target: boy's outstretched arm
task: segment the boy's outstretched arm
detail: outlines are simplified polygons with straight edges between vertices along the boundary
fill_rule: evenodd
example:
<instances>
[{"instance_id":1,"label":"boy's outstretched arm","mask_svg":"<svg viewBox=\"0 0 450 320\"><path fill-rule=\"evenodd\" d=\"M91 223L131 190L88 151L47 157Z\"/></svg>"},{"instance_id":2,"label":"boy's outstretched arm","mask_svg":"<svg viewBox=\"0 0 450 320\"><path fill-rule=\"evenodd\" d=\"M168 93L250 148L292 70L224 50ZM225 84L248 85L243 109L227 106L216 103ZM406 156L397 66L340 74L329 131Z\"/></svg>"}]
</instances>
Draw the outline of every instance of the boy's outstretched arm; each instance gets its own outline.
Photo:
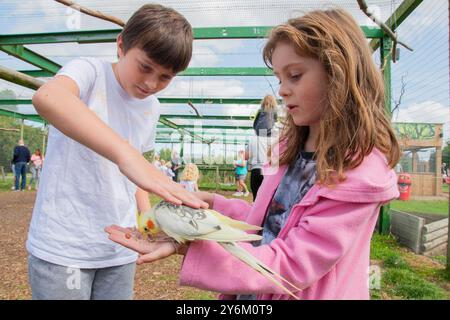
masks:
<instances>
[{"instance_id":1,"label":"boy's outstretched arm","mask_svg":"<svg viewBox=\"0 0 450 320\"><path fill-rule=\"evenodd\" d=\"M33 97L33 104L39 114L60 131L69 137L84 145L118 165L120 171L141 189L154 193L175 204L183 203L194 208L202 207L206 208L207 204L199 199L163 174L151 164L133 147L96 116L79 98L79 89L75 81L65 76L57 76L39 88Z\"/></svg>"}]
</instances>

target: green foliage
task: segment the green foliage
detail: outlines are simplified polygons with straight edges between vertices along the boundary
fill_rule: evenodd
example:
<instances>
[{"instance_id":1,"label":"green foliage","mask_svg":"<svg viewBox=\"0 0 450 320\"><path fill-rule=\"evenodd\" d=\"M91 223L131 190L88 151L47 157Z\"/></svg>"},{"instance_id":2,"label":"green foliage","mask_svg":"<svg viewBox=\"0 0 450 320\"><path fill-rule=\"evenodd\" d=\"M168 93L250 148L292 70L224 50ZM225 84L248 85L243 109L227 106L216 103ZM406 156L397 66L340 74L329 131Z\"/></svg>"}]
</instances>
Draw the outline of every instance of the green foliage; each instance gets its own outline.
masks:
<instances>
[{"instance_id":1,"label":"green foliage","mask_svg":"<svg viewBox=\"0 0 450 320\"><path fill-rule=\"evenodd\" d=\"M448 164L446 165L450 165L450 141L447 141L446 145L442 150L442 162Z\"/></svg>"},{"instance_id":2,"label":"green foliage","mask_svg":"<svg viewBox=\"0 0 450 320\"><path fill-rule=\"evenodd\" d=\"M8 131L4 131L0 130L0 166L4 166L6 171L10 171L10 162L12 159L14 147L16 146L20 137L20 132ZM25 124L24 129L24 140L25 144L29 149L32 154L36 149L42 149L42 145L43 133L42 129L29 126ZM10 129L14 128L20 130L21 121L20 120L3 116L0 116L0 128L6 128Z\"/></svg>"},{"instance_id":3,"label":"green foliage","mask_svg":"<svg viewBox=\"0 0 450 320\"><path fill-rule=\"evenodd\" d=\"M409 269L409 267L405 260L403 259L399 253L395 252L391 252L390 254L389 252L384 260L384 266L388 268L407 269Z\"/></svg>"},{"instance_id":4,"label":"green foliage","mask_svg":"<svg viewBox=\"0 0 450 320\"><path fill-rule=\"evenodd\" d=\"M153 162L154 158L154 154L155 154L154 150L152 150L143 154L144 158L151 163Z\"/></svg>"},{"instance_id":5,"label":"green foliage","mask_svg":"<svg viewBox=\"0 0 450 320\"><path fill-rule=\"evenodd\" d=\"M434 200L430 201L418 200L413 200L405 201L395 200L390 203L391 209L396 210L408 212L422 213L429 214L439 214L444 216L448 214L448 200Z\"/></svg>"},{"instance_id":6,"label":"green foliage","mask_svg":"<svg viewBox=\"0 0 450 320\"><path fill-rule=\"evenodd\" d=\"M172 150L168 148L164 148L159 151L160 158L161 160L170 161L172 157Z\"/></svg>"}]
</instances>

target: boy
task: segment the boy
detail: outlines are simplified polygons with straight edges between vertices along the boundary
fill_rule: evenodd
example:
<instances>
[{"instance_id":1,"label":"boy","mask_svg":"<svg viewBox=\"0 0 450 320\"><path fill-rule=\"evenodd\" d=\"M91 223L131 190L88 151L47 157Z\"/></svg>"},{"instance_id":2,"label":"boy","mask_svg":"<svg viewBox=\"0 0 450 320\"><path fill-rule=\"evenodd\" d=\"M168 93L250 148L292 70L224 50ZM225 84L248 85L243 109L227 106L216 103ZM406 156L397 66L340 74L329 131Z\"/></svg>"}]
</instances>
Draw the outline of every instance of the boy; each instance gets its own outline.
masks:
<instances>
[{"instance_id":1,"label":"boy","mask_svg":"<svg viewBox=\"0 0 450 320\"><path fill-rule=\"evenodd\" d=\"M184 17L174 10L158 5L144 5L132 16L117 39L118 62L113 64L90 58L74 60L64 66L54 78L40 88L32 98L37 112L55 126L50 129L46 161L42 175L26 245L29 252L29 277L33 299L132 299L136 255L128 249L123 249L109 241L103 229L110 224L134 227L136 209L141 212L150 208L147 191L152 192L171 202L178 204L184 203L196 208L208 206L172 181L144 159L141 154L153 148L156 126L159 115L159 103L154 94L165 88L176 74L186 68L191 58L193 37L191 27Z\"/></svg>"}]
</instances>

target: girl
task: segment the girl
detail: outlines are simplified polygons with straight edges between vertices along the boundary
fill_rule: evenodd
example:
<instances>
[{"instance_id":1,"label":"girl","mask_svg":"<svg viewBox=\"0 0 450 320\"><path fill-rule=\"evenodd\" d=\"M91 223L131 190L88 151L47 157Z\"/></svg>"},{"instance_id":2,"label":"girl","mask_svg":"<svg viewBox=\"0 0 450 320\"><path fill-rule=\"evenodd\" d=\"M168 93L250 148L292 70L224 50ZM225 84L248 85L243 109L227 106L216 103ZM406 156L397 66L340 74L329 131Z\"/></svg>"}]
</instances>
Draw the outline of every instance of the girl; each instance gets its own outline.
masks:
<instances>
[{"instance_id":1,"label":"girl","mask_svg":"<svg viewBox=\"0 0 450 320\"><path fill-rule=\"evenodd\" d=\"M384 108L384 89L381 73L374 64L366 39L354 19L345 11L337 9L326 11L315 11L277 27L272 31L263 52L264 60L273 70L280 82L279 92L287 109L288 116L277 147L271 153L271 165L280 165L274 174L265 176L256 201L252 206L243 201L203 192L198 193L214 209L235 219L241 219L251 224L263 226L261 244L240 243L240 245L296 286L304 289L296 294L301 299L369 299L368 277L370 242L381 205L397 197L396 175L393 169L399 158L399 147ZM222 299L290 299L281 290L213 243L205 240L178 246L178 252L185 255L180 276L180 284L223 293ZM128 241L124 235L119 242L142 253L137 263L154 261L176 252L171 244L150 243L139 248L135 241ZM122 233L121 228L110 228L109 233Z\"/></svg>"},{"instance_id":2,"label":"girl","mask_svg":"<svg viewBox=\"0 0 450 320\"><path fill-rule=\"evenodd\" d=\"M247 197L249 194L249 192L245 182L248 171L247 168L247 162L245 159L245 151L241 149L238 153L238 157L236 161L234 163L235 175L236 185L237 191L232 195L235 196L243 196ZM242 192L244 189L244 193Z\"/></svg>"},{"instance_id":3,"label":"girl","mask_svg":"<svg viewBox=\"0 0 450 320\"><path fill-rule=\"evenodd\" d=\"M44 160L42 155L40 151L40 149L36 149L34 153L31 157L31 163L30 170L32 174L28 188L28 190L31 190L31 188L33 181L35 181L35 185L34 190L38 190L40 174L42 169L43 161Z\"/></svg>"},{"instance_id":4,"label":"girl","mask_svg":"<svg viewBox=\"0 0 450 320\"><path fill-rule=\"evenodd\" d=\"M182 173L180 182L183 187L189 191L194 192L195 192L199 191L198 187L199 171L197 166L193 163L188 163L190 164L187 164L183 172Z\"/></svg>"}]
</instances>

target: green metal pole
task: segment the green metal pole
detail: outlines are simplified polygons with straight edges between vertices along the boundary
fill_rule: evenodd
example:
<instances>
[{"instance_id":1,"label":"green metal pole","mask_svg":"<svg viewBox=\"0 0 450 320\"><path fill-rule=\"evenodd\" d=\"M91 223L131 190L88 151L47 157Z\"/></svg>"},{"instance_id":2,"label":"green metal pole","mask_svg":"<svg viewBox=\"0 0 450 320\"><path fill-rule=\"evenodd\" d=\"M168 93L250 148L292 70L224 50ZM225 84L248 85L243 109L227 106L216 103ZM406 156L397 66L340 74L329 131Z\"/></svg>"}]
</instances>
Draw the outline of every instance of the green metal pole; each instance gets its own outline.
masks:
<instances>
[{"instance_id":1,"label":"green metal pole","mask_svg":"<svg viewBox=\"0 0 450 320\"><path fill-rule=\"evenodd\" d=\"M47 125L44 125L43 132L42 148L42 152L41 152L44 157L45 155L46 140L47 132Z\"/></svg>"},{"instance_id":2,"label":"green metal pole","mask_svg":"<svg viewBox=\"0 0 450 320\"><path fill-rule=\"evenodd\" d=\"M389 37L385 36L381 40L380 56L381 60L381 66L384 79L385 89L385 107L387 115L391 118L391 57L392 40ZM390 205L388 204L380 207L379 232L381 234L388 234L390 231L390 215L389 217Z\"/></svg>"}]
</instances>

